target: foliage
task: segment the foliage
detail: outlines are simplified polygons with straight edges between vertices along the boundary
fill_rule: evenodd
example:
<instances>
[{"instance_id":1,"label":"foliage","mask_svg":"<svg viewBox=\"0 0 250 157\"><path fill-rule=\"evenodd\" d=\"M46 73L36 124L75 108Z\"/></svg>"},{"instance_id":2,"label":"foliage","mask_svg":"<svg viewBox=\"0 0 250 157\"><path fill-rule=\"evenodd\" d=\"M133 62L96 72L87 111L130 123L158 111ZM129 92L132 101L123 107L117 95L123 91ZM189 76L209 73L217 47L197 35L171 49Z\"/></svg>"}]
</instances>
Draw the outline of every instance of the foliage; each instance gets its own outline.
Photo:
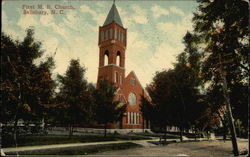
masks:
<instances>
[{"instance_id":1,"label":"foliage","mask_svg":"<svg viewBox=\"0 0 250 157\"><path fill-rule=\"evenodd\" d=\"M105 135L106 137L106 132L107 124L110 123L121 120L122 117L125 111L127 104L121 103L115 99L114 100L117 89L117 87L111 84L106 80L101 80L98 85L98 88L94 91L95 105L95 114L94 116L97 122L103 124L105 124Z\"/></svg>"},{"instance_id":2,"label":"foliage","mask_svg":"<svg viewBox=\"0 0 250 157\"><path fill-rule=\"evenodd\" d=\"M141 95L141 99L140 99L141 101L140 106L140 110L144 119L147 120L153 120L154 115L155 117L154 111L154 107L153 105L148 98L143 95Z\"/></svg>"},{"instance_id":3,"label":"foliage","mask_svg":"<svg viewBox=\"0 0 250 157\"><path fill-rule=\"evenodd\" d=\"M203 55L204 53L204 61L202 67L203 74L202 74L204 81L210 84L208 92L209 101L217 113L216 108L219 109L225 104L223 98L218 90L221 90L222 86L220 84L220 73L219 68L226 73L227 84L230 97L233 114L235 118L243 122L243 126L247 128L248 124L247 120L248 114L248 96L247 92L249 75L248 53L249 49L249 29L248 25L249 15L249 2L237 0L216 0L212 1L204 0L198 0L199 6L197 11L193 19L195 25L195 31L199 36L200 40L204 41ZM219 59L221 55L221 61Z\"/></svg>"},{"instance_id":4,"label":"foliage","mask_svg":"<svg viewBox=\"0 0 250 157\"><path fill-rule=\"evenodd\" d=\"M64 76L62 75L58 75L59 86L59 90L60 90L57 96L57 100L58 104L60 104L58 109L60 109L58 113L62 116L56 116L58 121L69 125L70 129L70 135L74 134L73 133L73 129L74 125L78 124L85 123L89 120L90 115L91 95L90 91L88 87L87 81L85 77L85 71L86 71L85 67L81 67L80 62L81 61L77 60L72 59L68 68Z\"/></svg>"},{"instance_id":5,"label":"foliage","mask_svg":"<svg viewBox=\"0 0 250 157\"><path fill-rule=\"evenodd\" d=\"M42 46L41 42L34 40L34 29L30 28L26 30L26 35L23 41L16 40L15 41L10 37L2 33L1 38L1 63L2 67L1 80L1 88L2 100L4 105L1 108L1 122L4 123L13 122L17 123L18 119L22 119L27 121L34 121L41 120L44 116L44 112L42 104L47 104L52 96L55 86L55 82L52 80L51 73L54 66L54 61L52 56L44 59L44 61L39 64L36 64L36 59L38 59L42 56L44 52L41 48Z\"/></svg>"},{"instance_id":6,"label":"foliage","mask_svg":"<svg viewBox=\"0 0 250 157\"><path fill-rule=\"evenodd\" d=\"M152 102L142 101L142 111L145 116L149 118L154 125L161 126L171 125L178 126L181 130L184 128L189 129L193 127L200 130L206 130L218 127L221 121L226 127L225 108L225 101L223 95L221 80L221 70L226 72L226 76L233 112L239 127L243 126L247 127L247 122L248 112L247 101L248 97L247 93L249 69L248 59L249 41L248 18L249 20L248 2L236 0L197 0L199 5L193 19L194 25L194 33L187 32L183 39L185 47L184 51L177 56L177 63L175 63L173 69L165 70L156 73L152 82L148 85L147 89L152 99Z\"/></svg>"},{"instance_id":7,"label":"foliage","mask_svg":"<svg viewBox=\"0 0 250 157\"><path fill-rule=\"evenodd\" d=\"M200 122L201 117L204 115L205 111L207 105L205 101L205 96L201 90L202 86L201 71L201 63L200 59L202 56L198 50L197 44L198 40L196 35L187 32L184 38L184 43L186 47L183 53L179 54L177 58L177 62L174 66L174 69L166 70L156 73L151 84L147 88L148 92L152 99L152 105L148 105L148 103L144 101L143 110L144 115L149 115L147 111L151 110L155 114L150 115L153 125L159 126L166 129L166 126L174 126L179 127L180 131L180 137L182 141L182 132L186 129L190 129L194 127L202 129Z\"/></svg>"}]
</instances>

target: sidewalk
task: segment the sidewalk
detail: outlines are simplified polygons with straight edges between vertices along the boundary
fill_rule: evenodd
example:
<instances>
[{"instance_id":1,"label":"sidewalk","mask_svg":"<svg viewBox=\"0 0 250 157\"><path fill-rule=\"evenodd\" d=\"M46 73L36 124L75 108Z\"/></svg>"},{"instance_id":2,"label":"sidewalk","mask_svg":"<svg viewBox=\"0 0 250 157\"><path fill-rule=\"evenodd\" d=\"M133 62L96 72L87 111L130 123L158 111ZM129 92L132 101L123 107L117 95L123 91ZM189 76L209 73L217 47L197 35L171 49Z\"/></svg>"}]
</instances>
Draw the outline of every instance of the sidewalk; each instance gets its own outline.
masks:
<instances>
[{"instance_id":1,"label":"sidewalk","mask_svg":"<svg viewBox=\"0 0 250 157\"><path fill-rule=\"evenodd\" d=\"M158 139L153 139L151 140L133 140L115 141L109 141L99 142L81 143L77 143L61 144L45 145L31 146L13 147L7 148L3 148L4 153L17 152L27 151L42 150L54 149L61 148L75 147L84 146L102 145L109 144L116 144L130 142L142 145L143 146L149 146L148 141L155 141Z\"/></svg>"}]
</instances>

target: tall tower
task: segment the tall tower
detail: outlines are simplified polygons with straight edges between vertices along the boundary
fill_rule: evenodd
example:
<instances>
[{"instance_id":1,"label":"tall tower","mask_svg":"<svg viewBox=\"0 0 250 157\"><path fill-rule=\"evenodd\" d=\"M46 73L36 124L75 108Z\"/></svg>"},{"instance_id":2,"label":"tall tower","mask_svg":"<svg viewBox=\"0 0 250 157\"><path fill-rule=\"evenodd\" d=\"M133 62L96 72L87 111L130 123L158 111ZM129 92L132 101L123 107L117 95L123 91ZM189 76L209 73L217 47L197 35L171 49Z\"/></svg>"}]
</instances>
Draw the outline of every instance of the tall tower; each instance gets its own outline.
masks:
<instances>
[{"instance_id":1,"label":"tall tower","mask_svg":"<svg viewBox=\"0 0 250 157\"><path fill-rule=\"evenodd\" d=\"M97 83L102 79L106 79L110 82L118 87L120 87L123 85L125 76L125 53L127 38L127 29L124 28L120 17L117 9L115 3L114 3L111 8L105 21L103 25L99 27L99 39L98 43L99 49L99 65Z\"/></svg>"}]
</instances>

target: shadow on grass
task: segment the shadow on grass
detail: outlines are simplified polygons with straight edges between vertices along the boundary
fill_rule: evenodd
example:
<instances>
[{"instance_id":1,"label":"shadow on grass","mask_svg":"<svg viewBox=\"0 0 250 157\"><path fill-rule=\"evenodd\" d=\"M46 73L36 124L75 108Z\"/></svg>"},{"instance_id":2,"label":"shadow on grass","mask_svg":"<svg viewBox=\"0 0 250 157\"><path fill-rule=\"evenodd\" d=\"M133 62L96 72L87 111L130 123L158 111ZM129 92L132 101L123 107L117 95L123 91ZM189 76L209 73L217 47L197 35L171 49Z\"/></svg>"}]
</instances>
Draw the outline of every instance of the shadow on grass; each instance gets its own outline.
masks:
<instances>
[{"instance_id":1,"label":"shadow on grass","mask_svg":"<svg viewBox=\"0 0 250 157\"><path fill-rule=\"evenodd\" d=\"M42 150L28 151L20 152L17 154L21 155L84 155L97 153L106 151L115 150L122 150L132 148L142 147L143 146L130 142L126 142L126 143L108 144L99 145L87 146L72 147L62 148L50 149ZM15 155L16 153L13 152L6 155Z\"/></svg>"},{"instance_id":2,"label":"shadow on grass","mask_svg":"<svg viewBox=\"0 0 250 157\"><path fill-rule=\"evenodd\" d=\"M146 140L151 138L137 135L120 135L108 134L107 137L104 137L104 136L100 134L101 135L83 135L79 136L75 135L70 137L65 135L33 135L19 136L17 139L18 146L25 146L44 145L58 144L77 143L95 142L110 141L129 140ZM15 145L15 143L12 137L10 136L2 136L2 147L5 148L10 147L14 147Z\"/></svg>"},{"instance_id":3,"label":"shadow on grass","mask_svg":"<svg viewBox=\"0 0 250 157\"><path fill-rule=\"evenodd\" d=\"M160 137L158 138L165 136L163 133L131 133L134 135L138 135L146 137ZM180 137L178 135L166 134L166 138L171 139L177 139Z\"/></svg>"},{"instance_id":4,"label":"shadow on grass","mask_svg":"<svg viewBox=\"0 0 250 157\"><path fill-rule=\"evenodd\" d=\"M174 143L178 143L177 142L176 140L171 140L169 141L147 141L150 143L157 145L166 145Z\"/></svg>"}]
</instances>

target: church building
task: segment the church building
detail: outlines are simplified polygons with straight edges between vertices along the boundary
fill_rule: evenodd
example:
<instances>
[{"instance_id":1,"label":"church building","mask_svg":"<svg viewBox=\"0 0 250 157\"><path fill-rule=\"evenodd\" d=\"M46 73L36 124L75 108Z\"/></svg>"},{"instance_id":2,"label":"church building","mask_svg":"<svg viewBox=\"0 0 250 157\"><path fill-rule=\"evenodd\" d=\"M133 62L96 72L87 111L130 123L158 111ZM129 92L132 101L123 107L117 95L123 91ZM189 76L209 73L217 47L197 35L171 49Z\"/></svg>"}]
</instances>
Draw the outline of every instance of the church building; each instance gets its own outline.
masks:
<instances>
[{"instance_id":1,"label":"church building","mask_svg":"<svg viewBox=\"0 0 250 157\"><path fill-rule=\"evenodd\" d=\"M139 81L134 71L129 72L127 76L125 76L125 64L127 41L127 29L123 25L120 16L116 7L115 2L111 8L105 21L103 25L99 27L99 39L98 43L99 49L99 64L97 82L103 79L107 79L111 83L118 87L115 100L116 98L121 102L128 104L125 112L122 119L114 125L110 125L109 128L114 129L139 129L148 128L149 126L148 122L145 121L142 115L140 110L140 106L141 96L144 96L148 98L147 94L142 86Z\"/></svg>"}]
</instances>

